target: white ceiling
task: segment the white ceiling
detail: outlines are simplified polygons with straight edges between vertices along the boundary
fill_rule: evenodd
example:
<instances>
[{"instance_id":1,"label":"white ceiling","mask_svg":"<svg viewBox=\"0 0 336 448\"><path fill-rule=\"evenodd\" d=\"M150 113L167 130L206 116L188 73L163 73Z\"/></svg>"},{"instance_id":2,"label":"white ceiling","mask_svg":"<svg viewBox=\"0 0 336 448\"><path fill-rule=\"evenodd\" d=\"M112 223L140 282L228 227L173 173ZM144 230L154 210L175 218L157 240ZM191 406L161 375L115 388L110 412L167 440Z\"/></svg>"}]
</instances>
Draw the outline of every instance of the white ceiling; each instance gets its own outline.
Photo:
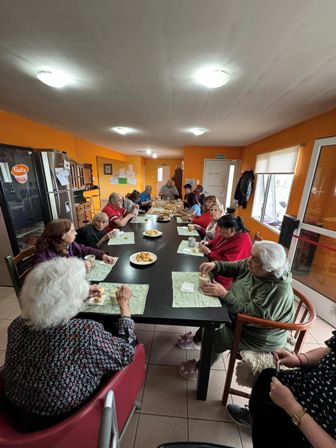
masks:
<instances>
[{"instance_id":1,"label":"white ceiling","mask_svg":"<svg viewBox=\"0 0 336 448\"><path fill-rule=\"evenodd\" d=\"M336 0L36 0L0 0L0 108L49 125L102 145L130 154L138 154L137 150L149 147L155 149L162 158L182 155L182 147L188 145L212 146L227 145L245 145L336 106L336 35L335 28ZM193 77L196 70L208 64L220 65L230 74L231 80L225 87L209 90L194 82ZM59 69L74 76L74 84L61 90L45 86L34 77L40 69ZM139 131L131 135L119 136L108 129L113 126L129 126ZM198 138L184 131L191 127L208 127L209 132Z\"/></svg>"}]
</instances>

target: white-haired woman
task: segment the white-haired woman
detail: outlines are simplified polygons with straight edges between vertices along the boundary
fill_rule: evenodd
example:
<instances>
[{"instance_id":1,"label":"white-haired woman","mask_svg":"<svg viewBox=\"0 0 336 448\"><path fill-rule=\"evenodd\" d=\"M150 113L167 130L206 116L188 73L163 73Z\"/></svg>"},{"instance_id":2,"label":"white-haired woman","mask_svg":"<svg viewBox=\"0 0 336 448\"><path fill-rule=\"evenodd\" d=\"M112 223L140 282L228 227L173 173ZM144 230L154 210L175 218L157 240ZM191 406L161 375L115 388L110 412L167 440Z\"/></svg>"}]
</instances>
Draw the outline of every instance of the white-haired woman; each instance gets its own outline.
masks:
<instances>
[{"instance_id":1,"label":"white-haired woman","mask_svg":"<svg viewBox=\"0 0 336 448\"><path fill-rule=\"evenodd\" d=\"M105 229L109 222L107 214L103 212L99 212L93 217L92 224L89 224L78 229L77 230L76 242L88 246L96 248L100 248L102 244L108 241L111 236L111 232L106 232Z\"/></svg>"},{"instance_id":2,"label":"white-haired woman","mask_svg":"<svg viewBox=\"0 0 336 448\"><path fill-rule=\"evenodd\" d=\"M215 239L220 234L220 230L218 226L217 225L219 219L223 216L225 212L223 204L217 202L213 204L212 204L210 208L211 221L208 225L205 230L199 225L194 224L196 228L200 234L200 235L204 237L203 241L209 241Z\"/></svg>"},{"instance_id":3,"label":"white-haired woman","mask_svg":"<svg viewBox=\"0 0 336 448\"><path fill-rule=\"evenodd\" d=\"M291 284L291 275L287 270L286 254L284 248L277 243L268 241L254 243L250 258L235 262L226 262L218 261L200 264L200 272L205 275L209 274L230 277L234 279L229 292L221 283L213 281L202 288L204 293L209 296L218 297L228 308L232 323L224 325L216 331L213 352L213 363L221 353L231 348L234 334L234 321L238 313L242 313L261 318L289 323L293 321L294 315L294 296ZM244 325L239 345L239 350L273 351L284 346L287 339L287 331L278 329L264 328ZM179 371L184 378L191 379L195 378L197 374L197 360L189 360L181 364Z\"/></svg>"},{"instance_id":4,"label":"white-haired woman","mask_svg":"<svg viewBox=\"0 0 336 448\"><path fill-rule=\"evenodd\" d=\"M49 427L69 416L88 400L100 386L105 377L120 370L131 362L135 351L136 339L134 332L134 323L130 316L129 305L131 291L127 285L123 285L117 292L117 298L121 313L118 337L106 332L101 324L91 320L74 318L81 310L87 297L97 292L97 286L89 284L85 277L86 273L84 262L76 258L58 258L37 265L27 276L21 292L22 315L13 321L8 330L8 341L4 372L4 389L9 412L21 430L34 431Z\"/></svg>"}]
</instances>

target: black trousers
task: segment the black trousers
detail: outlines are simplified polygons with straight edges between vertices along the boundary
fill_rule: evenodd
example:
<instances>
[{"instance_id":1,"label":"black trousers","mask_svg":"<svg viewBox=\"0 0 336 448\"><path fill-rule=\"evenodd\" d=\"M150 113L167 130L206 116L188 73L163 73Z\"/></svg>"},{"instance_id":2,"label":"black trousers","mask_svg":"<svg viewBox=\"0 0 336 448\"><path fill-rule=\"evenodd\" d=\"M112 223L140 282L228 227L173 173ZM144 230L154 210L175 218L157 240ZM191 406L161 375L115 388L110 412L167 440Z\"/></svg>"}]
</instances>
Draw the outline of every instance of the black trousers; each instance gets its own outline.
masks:
<instances>
[{"instance_id":1,"label":"black trousers","mask_svg":"<svg viewBox=\"0 0 336 448\"><path fill-rule=\"evenodd\" d=\"M289 415L281 408L274 403L269 396L271 379L275 374L275 369L266 369L261 373L252 390L249 406L253 421L252 432L253 448L305 448L310 446L309 442L304 437L298 427L294 425Z\"/></svg>"}]
</instances>

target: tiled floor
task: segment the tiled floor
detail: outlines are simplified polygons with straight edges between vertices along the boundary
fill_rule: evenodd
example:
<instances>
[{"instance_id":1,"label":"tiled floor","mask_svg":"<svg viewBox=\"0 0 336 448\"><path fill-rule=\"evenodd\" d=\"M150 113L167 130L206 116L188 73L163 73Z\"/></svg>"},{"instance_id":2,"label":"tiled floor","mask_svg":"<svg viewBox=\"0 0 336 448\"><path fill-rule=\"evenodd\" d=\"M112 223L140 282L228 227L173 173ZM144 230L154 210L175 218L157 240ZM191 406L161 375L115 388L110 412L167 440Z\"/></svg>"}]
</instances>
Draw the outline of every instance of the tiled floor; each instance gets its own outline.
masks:
<instances>
[{"instance_id":1,"label":"tiled floor","mask_svg":"<svg viewBox=\"0 0 336 448\"><path fill-rule=\"evenodd\" d=\"M187 352L174 347L178 334L191 330L189 327L180 327L138 324L135 329L139 340L145 345L148 364L145 385L142 396L142 407L140 412L134 415L122 440L122 448L156 448L160 443L176 441L204 441L242 448L252 447L251 439L249 431L238 427L229 420L225 408L221 404L221 398L225 377L225 371L227 364L227 355L223 355L212 368L207 401L197 401L196 396L196 381L188 382L179 377L176 366L183 360L198 356L199 352ZM0 287L0 365L4 363L8 325L19 313L19 308L16 297L12 288ZM323 344L324 340L330 336L333 328L322 320L318 319L306 340L303 352ZM238 404L243 404L247 401L238 397L230 397L230 400Z\"/></svg>"}]
</instances>

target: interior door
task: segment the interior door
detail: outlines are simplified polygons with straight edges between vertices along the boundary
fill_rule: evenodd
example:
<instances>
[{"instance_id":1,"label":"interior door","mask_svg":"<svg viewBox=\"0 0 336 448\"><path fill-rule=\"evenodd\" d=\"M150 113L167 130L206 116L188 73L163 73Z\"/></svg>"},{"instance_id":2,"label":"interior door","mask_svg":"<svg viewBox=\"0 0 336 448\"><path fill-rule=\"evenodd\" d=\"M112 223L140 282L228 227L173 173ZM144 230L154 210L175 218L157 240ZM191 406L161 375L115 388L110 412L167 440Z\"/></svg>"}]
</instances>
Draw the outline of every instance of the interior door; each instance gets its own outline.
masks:
<instances>
[{"instance_id":1,"label":"interior door","mask_svg":"<svg viewBox=\"0 0 336 448\"><path fill-rule=\"evenodd\" d=\"M225 207L230 207L231 205L233 193L233 185L235 185L238 178L240 162L235 160L205 159L204 163L203 178L203 186L205 195L216 195L222 204L223 203Z\"/></svg>"},{"instance_id":2,"label":"interior door","mask_svg":"<svg viewBox=\"0 0 336 448\"><path fill-rule=\"evenodd\" d=\"M293 285L306 294L313 303L318 314L329 323L335 326L336 322L336 187L336 137L316 140L301 202L298 217L300 224L298 228L294 233L289 253L289 259L292 265Z\"/></svg>"}]
</instances>

